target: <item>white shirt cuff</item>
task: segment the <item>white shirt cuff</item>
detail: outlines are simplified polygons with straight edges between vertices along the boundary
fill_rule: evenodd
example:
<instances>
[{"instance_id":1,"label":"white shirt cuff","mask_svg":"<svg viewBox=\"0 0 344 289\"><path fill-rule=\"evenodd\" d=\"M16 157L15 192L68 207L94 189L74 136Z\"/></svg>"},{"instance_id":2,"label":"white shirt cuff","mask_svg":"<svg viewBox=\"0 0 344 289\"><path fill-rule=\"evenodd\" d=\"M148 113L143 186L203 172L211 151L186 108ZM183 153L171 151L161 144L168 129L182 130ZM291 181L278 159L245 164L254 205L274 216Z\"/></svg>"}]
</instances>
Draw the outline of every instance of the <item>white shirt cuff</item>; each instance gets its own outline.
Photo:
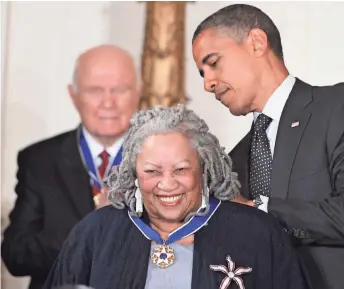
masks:
<instances>
[{"instance_id":1,"label":"white shirt cuff","mask_svg":"<svg viewBox=\"0 0 344 289\"><path fill-rule=\"evenodd\" d=\"M258 205L258 209L263 211L267 213L268 213L268 205L269 197L261 195L260 194L260 198L263 203L259 206Z\"/></svg>"}]
</instances>

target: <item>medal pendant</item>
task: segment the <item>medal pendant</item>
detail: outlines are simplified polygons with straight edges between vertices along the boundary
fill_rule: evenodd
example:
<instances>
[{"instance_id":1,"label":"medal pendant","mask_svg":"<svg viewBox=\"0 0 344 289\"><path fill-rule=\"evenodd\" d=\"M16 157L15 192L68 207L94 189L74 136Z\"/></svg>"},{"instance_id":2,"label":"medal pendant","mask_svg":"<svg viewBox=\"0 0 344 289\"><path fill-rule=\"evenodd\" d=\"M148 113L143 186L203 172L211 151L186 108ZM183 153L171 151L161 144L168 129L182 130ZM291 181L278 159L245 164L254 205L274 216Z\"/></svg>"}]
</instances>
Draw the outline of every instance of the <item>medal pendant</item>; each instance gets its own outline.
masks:
<instances>
[{"instance_id":1,"label":"medal pendant","mask_svg":"<svg viewBox=\"0 0 344 289\"><path fill-rule=\"evenodd\" d=\"M166 268L173 264L176 258L175 259L174 249L171 247L164 244L156 248L155 248L151 257L152 262L158 267L161 268Z\"/></svg>"}]
</instances>

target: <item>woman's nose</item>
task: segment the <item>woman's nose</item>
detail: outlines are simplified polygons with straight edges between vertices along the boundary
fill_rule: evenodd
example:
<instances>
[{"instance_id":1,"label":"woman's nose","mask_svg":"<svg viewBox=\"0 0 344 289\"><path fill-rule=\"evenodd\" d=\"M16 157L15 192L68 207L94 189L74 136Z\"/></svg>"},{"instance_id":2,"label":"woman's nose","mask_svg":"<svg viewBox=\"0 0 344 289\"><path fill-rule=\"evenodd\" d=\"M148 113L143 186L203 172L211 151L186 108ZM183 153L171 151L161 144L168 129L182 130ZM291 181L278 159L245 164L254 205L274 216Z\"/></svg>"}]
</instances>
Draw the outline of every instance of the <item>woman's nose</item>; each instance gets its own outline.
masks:
<instances>
[{"instance_id":1,"label":"woman's nose","mask_svg":"<svg viewBox=\"0 0 344 289\"><path fill-rule=\"evenodd\" d=\"M165 176L158 184L158 188L163 191L169 192L174 190L177 189L178 185L178 183L174 178L170 176Z\"/></svg>"}]
</instances>

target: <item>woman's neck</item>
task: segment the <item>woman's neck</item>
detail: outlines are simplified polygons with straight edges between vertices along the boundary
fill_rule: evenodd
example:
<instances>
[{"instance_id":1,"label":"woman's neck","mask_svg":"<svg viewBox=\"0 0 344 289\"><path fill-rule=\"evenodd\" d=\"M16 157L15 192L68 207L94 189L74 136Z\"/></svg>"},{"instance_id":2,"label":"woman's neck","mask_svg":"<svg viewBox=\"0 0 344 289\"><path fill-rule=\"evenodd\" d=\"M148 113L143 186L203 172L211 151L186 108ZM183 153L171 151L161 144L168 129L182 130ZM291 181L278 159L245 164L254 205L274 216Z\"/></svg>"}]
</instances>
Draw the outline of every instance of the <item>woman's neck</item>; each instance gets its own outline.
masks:
<instances>
[{"instance_id":1,"label":"woman's neck","mask_svg":"<svg viewBox=\"0 0 344 289\"><path fill-rule=\"evenodd\" d=\"M183 223L172 223L162 222L158 222L158 224L151 222L151 227L156 231L157 231L161 238L165 241L167 240L170 233L171 233L183 225ZM184 238L176 241L176 243L183 245L192 245L194 242L194 234Z\"/></svg>"},{"instance_id":2,"label":"woman's neck","mask_svg":"<svg viewBox=\"0 0 344 289\"><path fill-rule=\"evenodd\" d=\"M167 240L168 236L174 231L180 227L183 226L183 223L172 223L160 220L154 220L152 221L151 222L151 226L154 230L158 232L158 233L163 240Z\"/></svg>"}]
</instances>

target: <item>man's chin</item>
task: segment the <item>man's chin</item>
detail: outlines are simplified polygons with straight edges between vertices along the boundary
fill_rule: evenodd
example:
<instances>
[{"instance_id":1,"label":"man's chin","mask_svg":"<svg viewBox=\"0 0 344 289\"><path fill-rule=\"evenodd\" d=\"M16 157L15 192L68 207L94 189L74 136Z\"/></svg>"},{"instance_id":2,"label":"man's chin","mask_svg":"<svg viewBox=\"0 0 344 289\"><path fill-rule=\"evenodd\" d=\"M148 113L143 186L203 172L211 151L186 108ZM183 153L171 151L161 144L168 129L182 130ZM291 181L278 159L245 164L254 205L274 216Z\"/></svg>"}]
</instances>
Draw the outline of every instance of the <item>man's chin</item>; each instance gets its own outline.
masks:
<instances>
[{"instance_id":1,"label":"man's chin","mask_svg":"<svg viewBox=\"0 0 344 289\"><path fill-rule=\"evenodd\" d=\"M233 105L230 105L225 99L221 99L220 101L222 105L228 108L231 114L235 116L239 116L241 115L237 108L233 107Z\"/></svg>"},{"instance_id":2,"label":"man's chin","mask_svg":"<svg viewBox=\"0 0 344 289\"><path fill-rule=\"evenodd\" d=\"M116 125L108 126L108 125L100 127L98 127L97 132L97 134L102 136L105 137L117 137L125 133L126 131L126 130L118 125L118 122Z\"/></svg>"},{"instance_id":3,"label":"man's chin","mask_svg":"<svg viewBox=\"0 0 344 289\"><path fill-rule=\"evenodd\" d=\"M240 116L241 115L239 111L238 110L227 106L231 114L235 116Z\"/></svg>"},{"instance_id":4,"label":"man's chin","mask_svg":"<svg viewBox=\"0 0 344 289\"><path fill-rule=\"evenodd\" d=\"M250 112L243 109L233 107L226 105L228 108L231 114L235 116L245 116Z\"/></svg>"}]
</instances>

